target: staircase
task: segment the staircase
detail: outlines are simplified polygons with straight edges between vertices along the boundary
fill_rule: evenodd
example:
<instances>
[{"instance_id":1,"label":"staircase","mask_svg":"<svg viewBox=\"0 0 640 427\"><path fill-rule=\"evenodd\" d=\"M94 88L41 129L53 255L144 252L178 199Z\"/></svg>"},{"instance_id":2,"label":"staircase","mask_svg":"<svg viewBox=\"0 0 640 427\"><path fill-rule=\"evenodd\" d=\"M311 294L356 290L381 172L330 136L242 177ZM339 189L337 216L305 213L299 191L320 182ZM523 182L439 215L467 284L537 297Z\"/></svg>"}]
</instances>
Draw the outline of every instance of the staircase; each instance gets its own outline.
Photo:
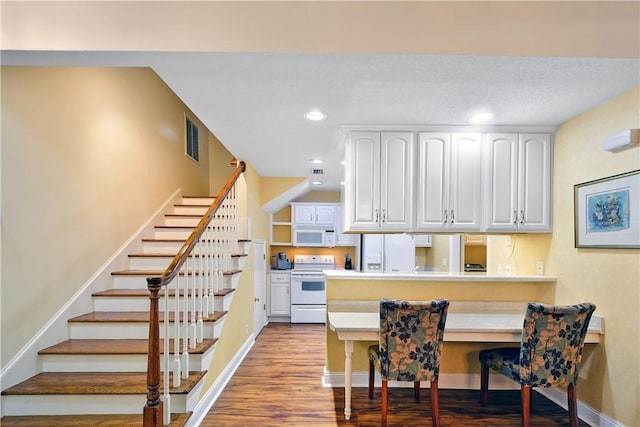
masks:
<instances>
[{"instance_id":1,"label":"staircase","mask_svg":"<svg viewBox=\"0 0 640 427\"><path fill-rule=\"evenodd\" d=\"M92 294L94 311L68 319L69 339L38 351L41 373L2 391L3 417L0 422L3 427L18 426L143 426L143 408L147 399L147 360L149 349L149 293L146 278L160 276L173 259L215 198L184 197L182 203L174 206L172 213L165 216L163 225L155 227L155 236L151 239L142 239L142 253L129 255L128 270L112 272L112 288ZM214 310L203 319L204 338L188 351L188 378L183 379L178 387L170 386L171 417L164 423L173 426L184 426L200 396L203 379L206 374L248 251L248 241L240 240L230 269L224 271L222 288L214 293ZM164 292L168 292L170 305L175 305L177 291L179 304L190 291L162 290L159 295L161 330L163 321ZM171 336L168 349L174 349L174 341ZM160 340L160 353L165 348L163 339ZM191 275L197 272L183 272L179 275ZM168 321L173 324L174 316L172 312ZM180 339L178 348L183 348Z\"/></svg>"}]
</instances>

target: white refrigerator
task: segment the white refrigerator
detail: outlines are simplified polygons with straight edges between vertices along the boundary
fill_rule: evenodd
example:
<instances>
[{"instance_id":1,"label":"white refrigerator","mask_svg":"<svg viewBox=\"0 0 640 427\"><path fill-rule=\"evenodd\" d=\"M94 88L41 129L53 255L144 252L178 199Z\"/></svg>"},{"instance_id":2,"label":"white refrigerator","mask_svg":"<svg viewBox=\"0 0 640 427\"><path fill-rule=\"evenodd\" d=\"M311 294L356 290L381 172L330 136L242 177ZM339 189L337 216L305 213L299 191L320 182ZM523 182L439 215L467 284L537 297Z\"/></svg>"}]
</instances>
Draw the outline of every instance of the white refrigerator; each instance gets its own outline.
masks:
<instances>
[{"instance_id":1,"label":"white refrigerator","mask_svg":"<svg viewBox=\"0 0 640 427\"><path fill-rule=\"evenodd\" d=\"M405 234L363 234L360 239L359 252L358 257L360 270L364 272L412 272L415 267L415 244L411 235Z\"/></svg>"}]
</instances>

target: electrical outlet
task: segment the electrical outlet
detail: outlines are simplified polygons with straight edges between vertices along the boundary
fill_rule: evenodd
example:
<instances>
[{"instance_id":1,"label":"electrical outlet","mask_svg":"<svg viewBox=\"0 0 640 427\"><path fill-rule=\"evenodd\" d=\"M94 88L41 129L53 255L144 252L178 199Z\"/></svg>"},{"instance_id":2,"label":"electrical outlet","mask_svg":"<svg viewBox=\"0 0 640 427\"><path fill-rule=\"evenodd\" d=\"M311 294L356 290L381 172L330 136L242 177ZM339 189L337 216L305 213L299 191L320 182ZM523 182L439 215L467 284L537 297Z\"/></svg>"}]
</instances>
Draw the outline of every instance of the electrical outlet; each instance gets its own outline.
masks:
<instances>
[{"instance_id":1,"label":"electrical outlet","mask_svg":"<svg viewBox=\"0 0 640 427\"><path fill-rule=\"evenodd\" d=\"M510 247L511 245L511 236L506 236L505 243L506 247Z\"/></svg>"},{"instance_id":2,"label":"electrical outlet","mask_svg":"<svg viewBox=\"0 0 640 427\"><path fill-rule=\"evenodd\" d=\"M499 274L503 274L503 265L501 264L497 264L497 273Z\"/></svg>"},{"instance_id":3,"label":"electrical outlet","mask_svg":"<svg viewBox=\"0 0 640 427\"><path fill-rule=\"evenodd\" d=\"M447 258L442 258L441 265L446 267L447 265Z\"/></svg>"},{"instance_id":4,"label":"electrical outlet","mask_svg":"<svg viewBox=\"0 0 640 427\"><path fill-rule=\"evenodd\" d=\"M505 270L505 274L510 275L512 271L511 267L512 266L508 264L504 266Z\"/></svg>"},{"instance_id":5,"label":"electrical outlet","mask_svg":"<svg viewBox=\"0 0 640 427\"><path fill-rule=\"evenodd\" d=\"M538 261L536 264L536 274L539 275L543 275L544 273L544 264L542 261Z\"/></svg>"}]
</instances>

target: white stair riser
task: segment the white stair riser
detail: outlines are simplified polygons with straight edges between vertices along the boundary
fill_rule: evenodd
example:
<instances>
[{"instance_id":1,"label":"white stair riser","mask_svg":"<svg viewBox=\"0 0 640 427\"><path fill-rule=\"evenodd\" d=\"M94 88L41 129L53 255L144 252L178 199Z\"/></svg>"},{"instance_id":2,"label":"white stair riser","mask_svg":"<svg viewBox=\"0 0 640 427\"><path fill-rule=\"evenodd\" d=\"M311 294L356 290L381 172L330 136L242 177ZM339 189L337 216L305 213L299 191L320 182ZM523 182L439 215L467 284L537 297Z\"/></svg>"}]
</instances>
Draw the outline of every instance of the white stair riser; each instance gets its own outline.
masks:
<instances>
[{"instance_id":1,"label":"white stair riser","mask_svg":"<svg viewBox=\"0 0 640 427\"><path fill-rule=\"evenodd\" d=\"M145 276L114 275L116 276L112 276L112 281L114 289L148 289L146 278ZM227 275L223 276L223 288L236 289L240 274L235 274L233 275Z\"/></svg>"},{"instance_id":2,"label":"white stair riser","mask_svg":"<svg viewBox=\"0 0 640 427\"><path fill-rule=\"evenodd\" d=\"M129 257L129 270L135 270L164 271L172 261L173 256L168 256L166 257ZM197 252L195 258L188 261L189 265L189 269L191 269L194 262L195 262L197 269L200 270L200 266L209 264L210 265L215 266L217 262L222 262L213 257L205 255L206 256L200 256ZM244 257L232 257L232 269L242 269L240 264L244 265Z\"/></svg>"},{"instance_id":3,"label":"white stair riser","mask_svg":"<svg viewBox=\"0 0 640 427\"><path fill-rule=\"evenodd\" d=\"M207 207L195 206L175 206L173 210L173 213L177 214L188 215L198 215L203 216L206 212L208 208Z\"/></svg>"},{"instance_id":4,"label":"white stair riser","mask_svg":"<svg viewBox=\"0 0 640 427\"><path fill-rule=\"evenodd\" d=\"M17 395L3 396L2 402L3 416L38 415L98 414L122 414L141 413L147 398L145 394L114 395L107 394L81 395ZM171 394L171 406L172 412L179 413L187 412L187 404L188 395L178 394ZM192 389L191 394L197 392ZM196 398L200 395L198 390Z\"/></svg>"},{"instance_id":5,"label":"white stair riser","mask_svg":"<svg viewBox=\"0 0 640 427\"><path fill-rule=\"evenodd\" d=\"M143 372L147 370L147 354L123 355L82 355L41 355L42 369L46 372ZM208 369L213 352L213 346L204 354L189 354L189 369L192 371L199 371ZM173 348L170 348L170 360L174 359ZM165 366L161 363L161 369ZM179 352L183 350L181 346Z\"/></svg>"},{"instance_id":6,"label":"white stair riser","mask_svg":"<svg viewBox=\"0 0 640 427\"><path fill-rule=\"evenodd\" d=\"M232 301L233 297L233 293L229 293L231 294L228 294L223 297L216 297L214 300L214 310L217 311L228 311Z\"/></svg>"},{"instance_id":7,"label":"white stair riser","mask_svg":"<svg viewBox=\"0 0 640 427\"><path fill-rule=\"evenodd\" d=\"M148 311L150 307L150 300L145 297L94 297L94 311L110 311L117 312L140 311ZM218 311L228 310L231 301L232 293L225 296L214 296L214 307L221 307L215 309ZM169 297L169 311L175 311L175 297ZM159 310L163 312L165 304L163 296L159 301ZM184 299L180 297L180 309L184 308ZM193 305L193 300L189 299L189 307ZM211 297L209 296L206 300Z\"/></svg>"},{"instance_id":8,"label":"white stair riser","mask_svg":"<svg viewBox=\"0 0 640 427\"><path fill-rule=\"evenodd\" d=\"M186 197L181 199L181 204L184 205L210 205L215 201L215 197L211 196L212 197Z\"/></svg>"},{"instance_id":9,"label":"white stair riser","mask_svg":"<svg viewBox=\"0 0 640 427\"><path fill-rule=\"evenodd\" d=\"M193 227L197 226L200 220L201 220L201 216L195 217L174 217L170 216L165 218L165 224L163 225L170 226L174 226Z\"/></svg>"},{"instance_id":10,"label":"white stair riser","mask_svg":"<svg viewBox=\"0 0 640 427\"><path fill-rule=\"evenodd\" d=\"M105 339L148 339L149 335L149 327L147 323L98 322L72 322L70 325L70 338L75 339L93 339L97 337ZM223 323L222 319L213 324L210 322L204 322L203 327L205 337L219 337L215 333L220 333L218 324ZM174 327L172 322L169 329L169 338L175 338ZM160 329L160 338L165 338L164 333L164 327L161 322ZM183 330L178 332L182 334Z\"/></svg>"},{"instance_id":11,"label":"white stair riser","mask_svg":"<svg viewBox=\"0 0 640 427\"><path fill-rule=\"evenodd\" d=\"M157 254L170 255L175 256L181 248L184 242L165 242L149 241L143 242L142 254Z\"/></svg>"},{"instance_id":12,"label":"white stair riser","mask_svg":"<svg viewBox=\"0 0 640 427\"><path fill-rule=\"evenodd\" d=\"M190 236L194 229L187 228L181 229L165 229L159 228L155 230L154 235L156 239L181 239L186 240Z\"/></svg>"}]
</instances>

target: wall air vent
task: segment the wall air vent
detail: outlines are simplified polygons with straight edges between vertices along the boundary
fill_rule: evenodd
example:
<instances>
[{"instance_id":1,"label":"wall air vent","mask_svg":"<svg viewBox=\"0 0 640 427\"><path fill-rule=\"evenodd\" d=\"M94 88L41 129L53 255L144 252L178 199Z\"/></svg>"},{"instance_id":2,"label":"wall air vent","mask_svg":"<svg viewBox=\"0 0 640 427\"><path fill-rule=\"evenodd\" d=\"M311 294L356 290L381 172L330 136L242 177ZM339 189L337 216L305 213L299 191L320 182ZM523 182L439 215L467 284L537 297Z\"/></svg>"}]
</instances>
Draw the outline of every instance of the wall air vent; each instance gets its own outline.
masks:
<instances>
[{"instance_id":1,"label":"wall air vent","mask_svg":"<svg viewBox=\"0 0 640 427\"><path fill-rule=\"evenodd\" d=\"M311 170L313 175L323 175L324 173L323 169L313 169Z\"/></svg>"},{"instance_id":2,"label":"wall air vent","mask_svg":"<svg viewBox=\"0 0 640 427\"><path fill-rule=\"evenodd\" d=\"M191 120L185 116L185 125L186 129L185 140L185 150L187 155L197 162L199 162L199 130L196 124Z\"/></svg>"}]
</instances>

